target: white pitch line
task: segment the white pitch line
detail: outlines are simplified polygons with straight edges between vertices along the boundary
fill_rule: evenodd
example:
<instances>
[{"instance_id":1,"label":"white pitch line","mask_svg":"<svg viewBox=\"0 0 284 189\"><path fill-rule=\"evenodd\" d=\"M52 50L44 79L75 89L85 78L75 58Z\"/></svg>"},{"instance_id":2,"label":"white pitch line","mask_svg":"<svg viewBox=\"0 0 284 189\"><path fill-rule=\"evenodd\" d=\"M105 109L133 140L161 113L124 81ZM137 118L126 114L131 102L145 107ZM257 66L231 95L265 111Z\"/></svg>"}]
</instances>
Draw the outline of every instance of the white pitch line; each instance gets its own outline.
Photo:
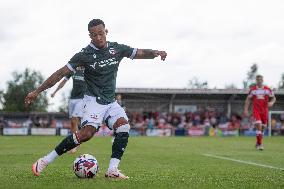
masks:
<instances>
[{"instance_id":1,"label":"white pitch line","mask_svg":"<svg viewBox=\"0 0 284 189\"><path fill-rule=\"evenodd\" d=\"M281 168L268 165L261 164L248 161L239 160L226 157L214 155L212 154L201 154L208 157L211 157L219 159L227 160L240 163L252 165L257 166L268 168L272 169L276 169L279 170L284 171L284 168Z\"/></svg>"}]
</instances>

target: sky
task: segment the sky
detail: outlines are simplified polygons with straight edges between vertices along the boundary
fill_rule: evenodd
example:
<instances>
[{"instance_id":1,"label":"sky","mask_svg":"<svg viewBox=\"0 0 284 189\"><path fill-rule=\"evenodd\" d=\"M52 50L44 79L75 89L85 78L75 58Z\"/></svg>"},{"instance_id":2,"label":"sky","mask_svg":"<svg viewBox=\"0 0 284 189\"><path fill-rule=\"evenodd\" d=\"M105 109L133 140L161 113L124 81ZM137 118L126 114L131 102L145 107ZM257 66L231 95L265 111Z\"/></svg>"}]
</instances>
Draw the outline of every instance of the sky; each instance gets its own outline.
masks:
<instances>
[{"instance_id":1,"label":"sky","mask_svg":"<svg viewBox=\"0 0 284 189\"><path fill-rule=\"evenodd\" d=\"M5 89L7 80L12 79L12 71L23 71L26 67L39 71L46 77L67 63L70 58L88 44L90 40L88 36L87 25L92 18L100 18L104 21L109 32L107 37L109 41L114 41L138 48L147 48L165 50L168 54L167 60L163 62L158 59L152 60L134 60L124 59L120 65L117 81L117 87L185 88L189 80L195 77L202 81L208 81L210 87L222 88L233 83L238 87L242 87L242 83L250 66L254 63L258 64L260 74L264 75L265 82L271 86L276 87L284 70L284 1L280 0L163 0L120 0L99 1L93 0L24 0L0 0L0 89ZM71 80L63 90L50 102L55 105L60 100L62 93L68 94L72 85ZM48 90L49 95L55 88Z\"/></svg>"}]
</instances>

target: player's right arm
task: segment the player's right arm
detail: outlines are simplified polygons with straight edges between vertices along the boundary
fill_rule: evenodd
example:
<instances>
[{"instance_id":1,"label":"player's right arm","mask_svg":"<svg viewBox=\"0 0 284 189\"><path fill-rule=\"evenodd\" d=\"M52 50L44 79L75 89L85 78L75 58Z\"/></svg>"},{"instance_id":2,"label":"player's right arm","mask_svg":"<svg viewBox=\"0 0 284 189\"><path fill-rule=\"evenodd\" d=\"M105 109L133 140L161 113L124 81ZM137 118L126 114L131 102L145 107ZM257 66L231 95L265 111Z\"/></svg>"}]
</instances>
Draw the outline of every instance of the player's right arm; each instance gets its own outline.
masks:
<instances>
[{"instance_id":1,"label":"player's right arm","mask_svg":"<svg viewBox=\"0 0 284 189\"><path fill-rule=\"evenodd\" d=\"M62 88L63 88L63 87L66 83L71 77L74 73L73 72L67 76L64 77L64 78L60 83L56 89L51 95L52 99L58 91Z\"/></svg>"},{"instance_id":2,"label":"player's right arm","mask_svg":"<svg viewBox=\"0 0 284 189\"><path fill-rule=\"evenodd\" d=\"M65 76L69 75L72 72L66 65L55 72L47 79L35 90L31 92L26 96L25 101L25 105L28 106L34 101L41 92L53 86L58 82Z\"/></svg>"},{"instance_id":3,"label":"player's right arm","mask_svg":"<svg viewBox=\"0 0 284 189\"><path fill-rule=\"evenodd\" d=\"M251 101L252 97L252 93L253 89L251 87L249 91L249 92L246 98L244 108L244 113L243 111L244 116L248 116L249 114L249 108Z\"/></svg>"},{"instance_id":4,"label":"player's right arm","mask_svg":"<svg viewBox=\"0 0 284 189\"><path fill-rule=\"evenodd\" d=\"M244 116L248 116L249 114L249 108L251 100L251 98L249 94L246 98L244 108Z\"/></svg>"},{"instance_id":5,"label":"player's right arm","mask_svg":"<svg viewBox=\"0 0 284 189\"><path fill-rule=\"evenodd\" d=\"M76 67L80 66L82 63L82 55L83 51L81 51L73 56L70 60L67 65L66 65L55 72L46 80L35 90L31 92L27 95L25 99L25 103L26 107L30 105L33 101L35 101L38 95L43 91L53 86L58 82L65 76L71 75L72 72L75 72Z\"/></svg>"}]
</instances>

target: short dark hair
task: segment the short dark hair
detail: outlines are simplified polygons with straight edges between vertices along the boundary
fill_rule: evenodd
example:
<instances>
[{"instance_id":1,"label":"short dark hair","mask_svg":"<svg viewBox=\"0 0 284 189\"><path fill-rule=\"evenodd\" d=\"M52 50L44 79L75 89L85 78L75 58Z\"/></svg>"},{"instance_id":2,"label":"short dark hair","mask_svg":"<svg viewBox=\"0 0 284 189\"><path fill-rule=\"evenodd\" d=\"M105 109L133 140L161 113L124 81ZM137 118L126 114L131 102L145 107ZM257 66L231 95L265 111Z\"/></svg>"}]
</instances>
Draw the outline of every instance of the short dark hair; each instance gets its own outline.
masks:
<instances>
[{"instance_id":1,"label":"short dark hair","mask_svg":"<svg viewBox=\"0 0 284 189\"><path fill-rule=\"evenodd\" d=\"M257 77L255 78L263 78L263 76L259 74L255 76Z\"/></svg>"},{"instance_id":2,"label":"short dark hair","mask_svg":"<svg viewBox=\"0 0 284 189\"><path fill-rule=\"evenodd\" d=\"M101 24L105 27L105 26L104 22L100 19L94 19L90 21L88 25L88 31L89 31L91 27L97 26Z\"/></svg>"}]
</instances>

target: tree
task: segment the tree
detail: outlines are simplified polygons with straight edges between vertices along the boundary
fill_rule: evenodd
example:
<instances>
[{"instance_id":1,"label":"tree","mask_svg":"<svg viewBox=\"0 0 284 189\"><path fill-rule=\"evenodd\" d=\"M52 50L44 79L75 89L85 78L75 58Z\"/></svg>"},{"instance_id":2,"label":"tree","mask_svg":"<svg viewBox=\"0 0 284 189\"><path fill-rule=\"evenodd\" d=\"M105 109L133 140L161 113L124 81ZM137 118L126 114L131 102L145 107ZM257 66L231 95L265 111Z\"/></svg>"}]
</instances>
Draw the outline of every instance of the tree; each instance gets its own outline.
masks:
<instances>
[{"instance_id":1,"label":"tree","mask_svg":"<svg viewBox=\"0 0 284 189\"><path fill-rule=\"evenodd\" d=\"M36 101L29 107L25 109L24 103L24 99L27 94L33 90L40 84L44 81L44 79L41 73L36 71L31 71L30 69L26 68L23 73L14 72L12 73L13 77L13 79L12 80L7 82L7 88L6 92L4 92L2 96L3 98L3 111L21 111L19 112L28 111L46 111L48 106L48 100L46 94L46 92L42 92L38 97Z\"/></svg>"},{"instance_id":2,"label":"tree","mask_svg":"<svg viewBox=\"0 0 284 189\"><path fill-rule=\"evenodd\" d=\"M68 100L69 98L64 94L66 93L62 93L61 102L61 104L58 108L58 110L59 112L68 113Z\"/></svg>"},{"instance_id":3,"label":"tree","mask_svg":"<svg viewBox=\"0 0 284 189\"><path fill-rule=\"evenodd\" d=\"M282 73L280 82L279 83L278 89L279 88L280 89L284 89L284 73Z\"/></svg>"},{"instance_id":4,"label":"tree","mask_svg":"<svg viewBox=\"0 0 284 189\"><path fill-rule=\"evenodd\" d=\"M237 86L233 83L225 85L225 89L237 89Z\"/></svg>"},{"instance_id":5,"label":"tree","mask_svg":"<svg viewBox=\"0 0 284 189\"><path fill-rule=\"evenodd\" d=\"M208 82L206 81L198 81L200 80L196 77L194 77L190 80L189 80L188 84L188 88L193 89L208 89Z\"/></svg>"},{"instance_id":6,"label":"tree","mask_svg":"<svg viewBox=\"0 0 284 189\"><path fill-rule=\"evenodd\" d=\"M0 90L0 110L2 110L4 101L3 97L4 93L3 90Z\"/></svg>"},{"instance_id":7,"label":"tree","mask_svg":"<svg viewBox=\"0 0 284 189\"><path fill-rule=\"evenodd\" d=\"M246 80L243 81L243 85L244 89L247 89L248 88L255 83L255 78L257 74L258 70L258 65L255 63L251 65L250 69L247 73L247 77Z\"/></svg>"}]
</instances>

